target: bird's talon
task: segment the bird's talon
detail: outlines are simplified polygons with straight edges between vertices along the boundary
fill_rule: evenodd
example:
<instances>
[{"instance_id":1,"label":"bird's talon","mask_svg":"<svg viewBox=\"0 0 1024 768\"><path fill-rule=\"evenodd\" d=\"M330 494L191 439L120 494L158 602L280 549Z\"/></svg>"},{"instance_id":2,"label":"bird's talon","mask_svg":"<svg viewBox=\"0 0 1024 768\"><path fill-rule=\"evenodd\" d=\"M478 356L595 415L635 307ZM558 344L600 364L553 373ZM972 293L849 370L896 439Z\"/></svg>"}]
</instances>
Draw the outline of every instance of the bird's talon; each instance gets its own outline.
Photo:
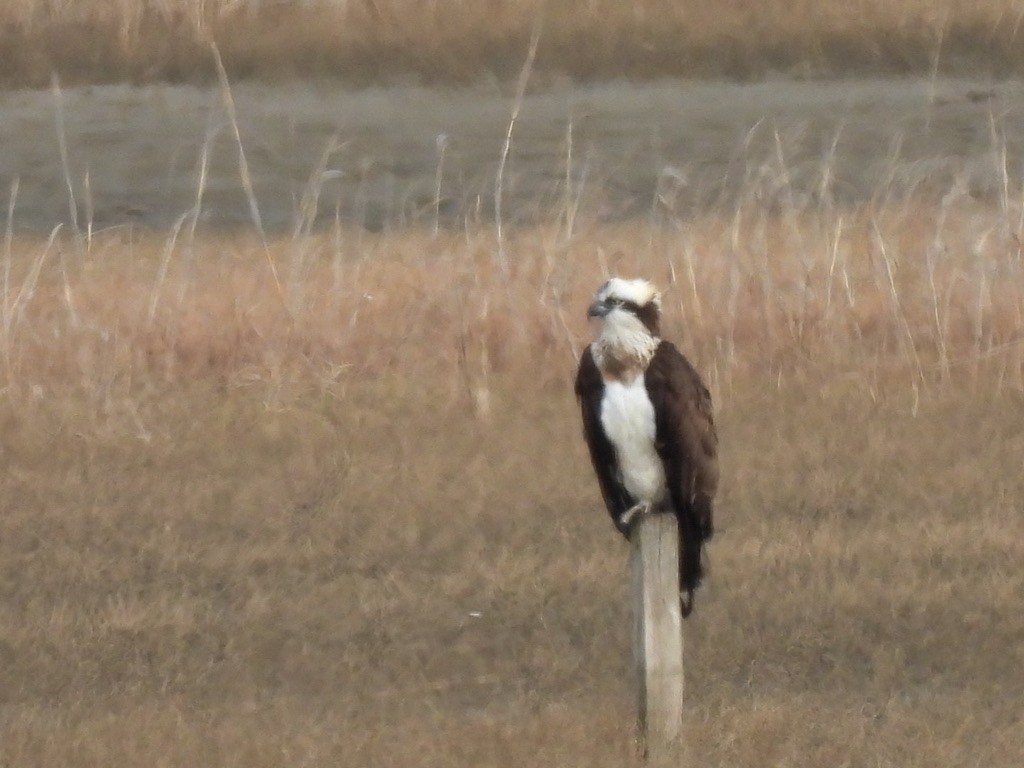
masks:
<instances>
[{"instance_id":1,"label":"bird's talon","mask_svg":"<svg viewBox=\"0 0 1024 768\"><path fill-rule=\"evenodd\" d=\"M618 524L621 531L628 531L634 518L649 511L649 505L645 504L636 504L621 514L618 519Z\"/></svg>"}]
</instances>

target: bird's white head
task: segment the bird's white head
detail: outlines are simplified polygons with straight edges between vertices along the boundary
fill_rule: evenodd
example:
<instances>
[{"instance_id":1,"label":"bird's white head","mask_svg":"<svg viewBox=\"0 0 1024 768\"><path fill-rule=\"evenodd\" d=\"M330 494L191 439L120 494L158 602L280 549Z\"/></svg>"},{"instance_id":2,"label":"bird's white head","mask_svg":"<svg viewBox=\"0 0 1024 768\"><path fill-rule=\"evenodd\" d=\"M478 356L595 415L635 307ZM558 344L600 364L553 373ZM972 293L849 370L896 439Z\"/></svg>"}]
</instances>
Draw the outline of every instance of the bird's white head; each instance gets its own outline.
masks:
<instances>
[{"instance_id":1,"label":"bird's white head","mask_svg":"<svg viewBox=\"0 0 1024 768\"><path fill-rule=\"evenodd\" d=\"M615 277L603 284L596 292L587 316L600 318L602 325L600 335L594 346L594 353L598 364L602 369L645 367L650 360L659 342L661 306L661 297L656 287L645 279L626 279Z\"/></svg>"},{"instance_id":2,"label":"bird's white head","mask_svg":"<svg viewBox=\"0 0 1024 768\"><path fill-rule=\"evenodd\" d=\"M643 279L634 279L630 280L614 277L603 284L595 293L594 300L588 311L588 316L602 318L605 325L625 322L629 323L629 316L640 321L653 336L658 334L661 309L661 295L652 283Z\"/></svg>"}]
</instances>

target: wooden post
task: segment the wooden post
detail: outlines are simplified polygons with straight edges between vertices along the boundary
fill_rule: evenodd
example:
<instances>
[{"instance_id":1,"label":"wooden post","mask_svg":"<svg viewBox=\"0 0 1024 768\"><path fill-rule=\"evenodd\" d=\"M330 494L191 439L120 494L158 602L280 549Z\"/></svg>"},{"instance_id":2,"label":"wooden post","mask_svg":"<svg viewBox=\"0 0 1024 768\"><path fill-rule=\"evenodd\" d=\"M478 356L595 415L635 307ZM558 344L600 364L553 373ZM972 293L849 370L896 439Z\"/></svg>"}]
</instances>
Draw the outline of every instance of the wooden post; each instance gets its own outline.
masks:
<instances>
[{"instance_id":1,"label":"wooden post","mask_svg":"<svg viewBox=\"0 0 1024 768\"><path fill-rule=\"evenodd\" d=\"M647 758L653 762L677 759L679 753L682 721L682 700L684 687L682 621L679 584L678 522L672 513L642 514L632 527L630 538L634 620L634 654L639 686L639 728Z\"/></svg>"}]
</instances>

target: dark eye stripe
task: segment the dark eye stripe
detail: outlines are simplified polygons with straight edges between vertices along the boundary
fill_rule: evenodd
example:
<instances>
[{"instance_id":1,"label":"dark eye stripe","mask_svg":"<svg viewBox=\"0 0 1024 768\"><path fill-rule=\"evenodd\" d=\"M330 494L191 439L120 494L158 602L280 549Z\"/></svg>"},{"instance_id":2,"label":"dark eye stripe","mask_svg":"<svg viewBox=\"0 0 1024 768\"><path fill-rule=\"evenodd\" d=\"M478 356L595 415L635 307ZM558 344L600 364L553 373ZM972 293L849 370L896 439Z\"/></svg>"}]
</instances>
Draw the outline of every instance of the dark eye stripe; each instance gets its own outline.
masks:
<instances>
[{"instance_id":1,"label":"dark eye stripe","mask_svg":"<svg viewBox=\"0 0 1024 768\"><path fill-rule=\"evenodd\" d=\"M651 334L658 335L660 311L658 306L652 302L642 306L632 301L614 296L610 296L603 300L606 305L631 313L641 321Z\"/></svg>"}]
</instances>

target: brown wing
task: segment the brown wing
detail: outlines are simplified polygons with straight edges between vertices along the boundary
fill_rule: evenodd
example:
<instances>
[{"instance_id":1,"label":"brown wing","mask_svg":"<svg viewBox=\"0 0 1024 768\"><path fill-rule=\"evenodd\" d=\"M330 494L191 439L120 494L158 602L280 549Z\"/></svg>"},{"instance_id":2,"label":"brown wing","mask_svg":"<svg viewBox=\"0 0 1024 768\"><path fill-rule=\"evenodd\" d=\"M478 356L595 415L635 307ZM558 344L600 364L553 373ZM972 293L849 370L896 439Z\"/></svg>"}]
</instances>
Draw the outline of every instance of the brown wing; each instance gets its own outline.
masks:
<instances>
[{"instance_id":1,"label":"brown wing","mask_svg":"<svg viewBox=\"0 0 1024 768\"><path fill-rule=\"evenodd\" d=\"M607 509L617 527L624 535L628 535L628 529L623 529L618 522L620 516L635 503L620 481L618 463L614 448L606 436L600 419L602 398L604 394L604 383L588 345L582 356L575 384L575 393L580 405L584 434L592 462Z\"/></svg>"},{"instance_id":2,"label":"brown wing","mask_svg":"<svg viewBox=\"0 0 1024 768\"><path fill-rule=\"evenodd\" d=\"M702 539L710 538L713 532L713 515L712 504L719 480L718 457L718 441L710 393L697 372L685 357L669 342L662 340L645 374L645 383L655 411L657 449L665 467L667 481L674 505L679 512L691 512L699 526Z\"/></svg>"}]
</instances>

